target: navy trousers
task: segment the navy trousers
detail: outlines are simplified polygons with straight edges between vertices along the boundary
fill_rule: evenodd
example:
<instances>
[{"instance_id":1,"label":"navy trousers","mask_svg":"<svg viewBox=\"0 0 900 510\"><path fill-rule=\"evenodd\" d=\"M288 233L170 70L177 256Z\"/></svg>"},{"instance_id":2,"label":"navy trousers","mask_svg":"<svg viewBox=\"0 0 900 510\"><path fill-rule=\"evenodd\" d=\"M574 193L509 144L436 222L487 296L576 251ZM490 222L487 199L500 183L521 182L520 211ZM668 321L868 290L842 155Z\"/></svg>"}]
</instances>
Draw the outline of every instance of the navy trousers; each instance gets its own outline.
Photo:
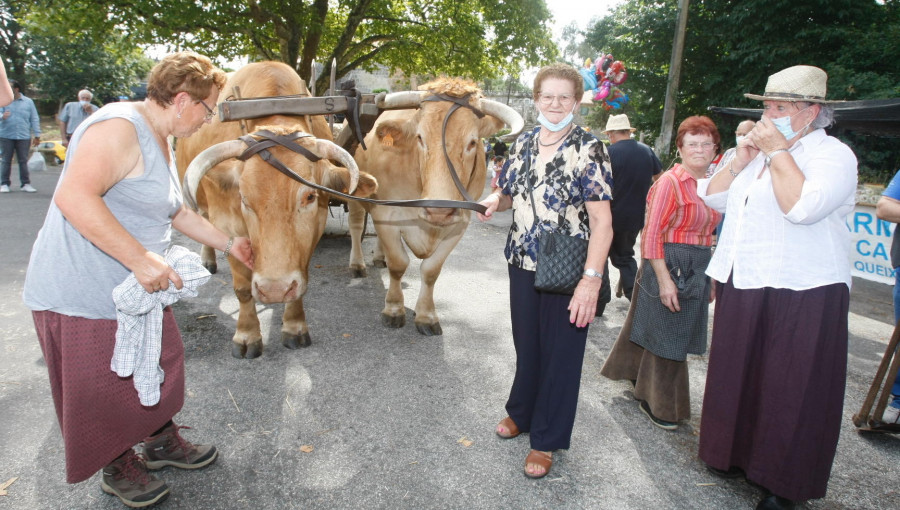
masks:
<instances>
[{"instance_id":1,"label":"navy trousers","mask_svg":"<svg viewBox=\"0 0 900 510\"><path fill-rule=\"evenodd\" d=\"M569 322L568 306L572 296L541 292L534 289L534 272L509 265L511 320L517 362L515 377L506 406L508 414L522 432L530 433L531 447L536 450L549 451L569 448L576 412L588 327L578 328Z\"/></svg>"},{"instance_id":2,"label":"navy trousers","mask_svg":"<svg viewBox=\"0 0 900 510\"><path fill-rule=\"evenodd\" d=\"M634 257L635 255L634 247L639 231L614 231L613 238L609 250L609 260L613 266L617 268L619 272L623 290L625 296L630 300L635 282L638 266Z\"/></svg>"},{"instance_id":3,"label":"navy trousers","mask_svg":"<svg viewBox=\"0 0 900 510\"><path fill-rule=\"evenodd\" d=\"M27 164L29 149L32 142L31 138L25 139L12 139L0 138L0 151L2 151L2 155L0 155L0 184L11 186L11 166L14 152L18 162L20 184L23 186L30 183L30 178Z\"/></svg>"}]
</instances>

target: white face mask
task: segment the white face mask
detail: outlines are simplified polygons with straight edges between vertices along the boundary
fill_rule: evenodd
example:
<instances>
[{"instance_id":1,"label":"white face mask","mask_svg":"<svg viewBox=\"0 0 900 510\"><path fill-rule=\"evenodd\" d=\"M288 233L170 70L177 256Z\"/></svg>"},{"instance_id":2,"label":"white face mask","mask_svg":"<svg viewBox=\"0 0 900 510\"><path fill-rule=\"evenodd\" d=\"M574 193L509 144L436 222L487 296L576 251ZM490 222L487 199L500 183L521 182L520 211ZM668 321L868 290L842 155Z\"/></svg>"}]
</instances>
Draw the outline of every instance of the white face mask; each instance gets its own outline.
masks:
<instances>
[{"instance_id":1,"label":"white face mask","mask_svg":"<svg viewBox=\"0 0 900 510\"><path fill-rule=\"evenodd\" d=\"M87 106L90 102L91 101L85 100L79 100L79 102L82 107Z\"/></svg>"},{"instance_id":2,"label":"white face mask","mask_svg":"<svg viewBox=\"0 0 900 510\"><path fill-rule=\"evenodd\" d=\"M746 135L735 135L736 145L740 143L741 140L745 138Z\"/></svg>"},{"instance_id":3,"label":"white face mask","mask_svg":"<svg viewBox=\"0 0 900 510\"><path fill-rule=\"evenodd\" d=\"M774 125L778 130L787 140L791 140L811 124L811 122L804 126L797 132L793 131L791 123L791 118L795 116L809 108L808 107L791 116L783 117L774 119L770 119Z\"/></svg>"}]
</instances>

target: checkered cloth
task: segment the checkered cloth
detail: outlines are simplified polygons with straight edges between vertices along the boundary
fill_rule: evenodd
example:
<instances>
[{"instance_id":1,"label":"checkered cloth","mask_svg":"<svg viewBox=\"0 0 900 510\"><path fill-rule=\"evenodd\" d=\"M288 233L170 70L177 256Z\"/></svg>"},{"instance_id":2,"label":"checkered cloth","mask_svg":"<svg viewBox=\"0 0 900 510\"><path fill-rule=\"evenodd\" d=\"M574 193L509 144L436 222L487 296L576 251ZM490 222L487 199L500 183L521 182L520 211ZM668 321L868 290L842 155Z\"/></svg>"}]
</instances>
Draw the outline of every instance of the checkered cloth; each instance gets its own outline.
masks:
<instances>
[{"instance_id":1,"label":"checkered cloth","mask_svg":"<svg viewBox=\"0 0 900 510\"><path fill-rule=\"evenodd\" d=\"M158 403L160 398L160 385L164 380L164 372L159 365L162 345L162 325L163 309L183 297L195 297L199 287L208 281L212 275L202 266L200 256L181 246L173 246L167 252L165 260L181 277L184 284L180 291L171 283L168 290L151 293L146 292L132 273L112 291L117 310L118 328L116 334L116 342L110 368L120 377L134 376L132 380L143 406L152 406Z\"/></svg>"}]
</instances>

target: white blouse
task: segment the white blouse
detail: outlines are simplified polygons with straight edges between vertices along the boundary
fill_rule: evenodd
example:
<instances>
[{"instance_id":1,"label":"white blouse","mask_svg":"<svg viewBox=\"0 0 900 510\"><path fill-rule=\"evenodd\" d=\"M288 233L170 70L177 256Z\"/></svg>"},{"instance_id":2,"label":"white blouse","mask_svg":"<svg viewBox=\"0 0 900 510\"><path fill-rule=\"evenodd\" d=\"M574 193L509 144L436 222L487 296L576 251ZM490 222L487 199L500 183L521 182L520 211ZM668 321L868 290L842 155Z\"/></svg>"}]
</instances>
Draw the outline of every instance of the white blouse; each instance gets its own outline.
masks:
<instances>
[{"instance_id":1,"label":"white blouse","mask_svg":"<svg viewBox=\"0 0 900 510\"><path fill-rule=\"evenodd\" d=\"M698 180L698 195L712 208L726 213L722 233L707 271L711 278L725 283L731 274L735 288L744 289L768 287L797 290L803 290L841 282L851 286L850 263L851 240L845 217L854 209L857 183L857 159L848 146L819 129L800 139L789 151L805 177L800 199L787 214L782 213L775 196L770 172L764 168L765 155L761 153L735 178L728 191L707 195L709 179Z\"/></svg>"}]
</instances>

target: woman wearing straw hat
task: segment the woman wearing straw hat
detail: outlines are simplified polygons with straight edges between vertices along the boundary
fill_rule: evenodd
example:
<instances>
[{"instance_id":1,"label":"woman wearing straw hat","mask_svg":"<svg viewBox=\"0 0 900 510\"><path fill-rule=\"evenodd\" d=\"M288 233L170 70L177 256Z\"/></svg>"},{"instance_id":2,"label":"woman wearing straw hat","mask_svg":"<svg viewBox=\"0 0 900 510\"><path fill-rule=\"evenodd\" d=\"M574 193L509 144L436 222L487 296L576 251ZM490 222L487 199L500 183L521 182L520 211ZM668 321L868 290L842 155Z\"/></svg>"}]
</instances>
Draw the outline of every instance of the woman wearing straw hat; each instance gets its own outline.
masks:
<instances>
[{"instance_id":1,"label":"woman wearing straw hat","mask_svg":"<svg viewBox=\"0 0 900 510\"><path fill-rule=\"evenodd\" d=\"M846 376L851 243L844 219L853 208L857 179L857 160L849 147L823 131L833 120L833 111L825 99L827 74L813 66L794 66L769 76L764 95L744 94L749 98L764 102L763 116L747 137L739 142L737 154L727 168L699 184L698 193L710 206L726 213L722 235L706 273L719 283L702 417L699 456L719 476L736 477L742 475L767 491L757 510L793 508L797 501L824 497L839 435Z\"/></svg>"}]
</instances>

